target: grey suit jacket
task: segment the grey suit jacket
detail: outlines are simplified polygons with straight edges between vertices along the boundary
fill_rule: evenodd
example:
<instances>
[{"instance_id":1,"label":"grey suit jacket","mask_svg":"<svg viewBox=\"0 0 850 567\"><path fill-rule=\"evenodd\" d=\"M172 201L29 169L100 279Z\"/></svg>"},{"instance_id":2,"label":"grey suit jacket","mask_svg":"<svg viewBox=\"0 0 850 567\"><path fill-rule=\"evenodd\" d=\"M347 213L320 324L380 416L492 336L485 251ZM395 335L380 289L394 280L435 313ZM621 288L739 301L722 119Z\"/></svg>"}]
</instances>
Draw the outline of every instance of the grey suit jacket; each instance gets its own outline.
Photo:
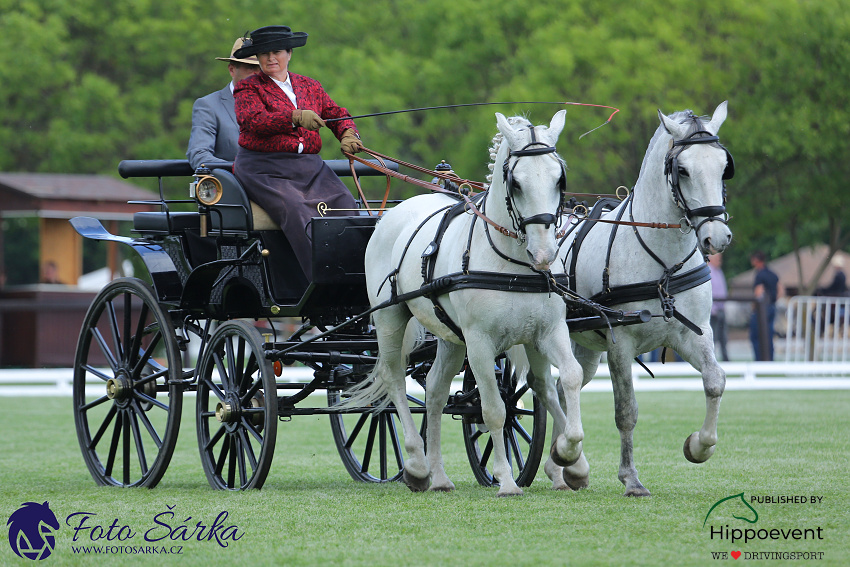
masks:
<instances>
[{"instance_id":1,"label":"grey suit jacket","mask_svg":"<svg viewBox=\"0 0 850 567\"><path fill-rule=\"evenodd\" d=\"M225 88L196 100L193 106L191 134L186 155L192 167L196 168L203 164L210 164L220 162L232 162L235 158L238 147L239 128L235 114L234 99L229 83Z\"/></svg>"}]
</instances>

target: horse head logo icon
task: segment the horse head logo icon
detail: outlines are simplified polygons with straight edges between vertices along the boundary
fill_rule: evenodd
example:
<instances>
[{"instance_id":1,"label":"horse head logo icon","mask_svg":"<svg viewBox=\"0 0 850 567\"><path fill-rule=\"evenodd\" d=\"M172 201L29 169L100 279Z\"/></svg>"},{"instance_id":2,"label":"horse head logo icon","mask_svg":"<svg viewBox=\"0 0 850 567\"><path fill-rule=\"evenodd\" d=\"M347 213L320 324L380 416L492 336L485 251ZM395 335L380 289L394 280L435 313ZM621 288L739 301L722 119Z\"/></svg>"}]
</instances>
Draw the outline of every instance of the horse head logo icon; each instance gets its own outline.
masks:
<instances>
[{"instance_id":1,"label":"horse head logo icon","mask_svg":"<svg viewBox=\"0 0 850 567\"><path fill-rule=\"evenodd\" d=\"M745 521L752 524L758 522L758 512L746 501L743 492L722 499L715 503L711 508L705 518L703 526L704 528L709 517L715 509L723 504L730 503L723 508L734 508L734 513L731 513L732 517L736 519ZM738 504L743 504L743 508ZM745 514L743 515L735 515L737 514ZM752 514L752 518L748 517Z\"/></svg>"},{"instance_id":2,"label":"horse head logo icon","mask_svg":"<svg viewBox=\"0 0 850 567\"><path fill-rule=\"evenodd\" d=\"M33 560L43 560L50 556L55 546L55 539L54 532L59 529L60 525L56 517L49 507L47 502L40 504L33 502L27 502L12 514L7 522L9 529L9 542L12 549L18 556Z\"/></svg>"}]
</instances>

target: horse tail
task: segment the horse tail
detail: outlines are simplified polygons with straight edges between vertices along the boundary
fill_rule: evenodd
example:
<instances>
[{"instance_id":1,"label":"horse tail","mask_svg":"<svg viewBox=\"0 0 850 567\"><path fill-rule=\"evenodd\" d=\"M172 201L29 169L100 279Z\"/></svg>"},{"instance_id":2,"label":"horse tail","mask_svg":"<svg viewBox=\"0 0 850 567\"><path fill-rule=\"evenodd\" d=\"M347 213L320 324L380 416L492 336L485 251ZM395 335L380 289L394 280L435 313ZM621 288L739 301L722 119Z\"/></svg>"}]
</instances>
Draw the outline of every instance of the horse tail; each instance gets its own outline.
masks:
<instances>
[{"instance_id":1,"label":"horse tail","mask_svg":"<svg viewBox=\"0 0 850 567\"><path fill-rule=\"evenodd\" d=\"M524 383L530 370L530 363L523 345L515 345L506 351L506 355L512 366L520 383Z\"/></svg>"},{"instance_id":2,"label":"horse tail","mask_svg":"<svg viewBox=\"0 0 850 567\"><path fill-rule=\"evenodd\" d=\"M344 409L363 408L368 408L370 412L379 412L386 409L390 405L391 401L388 395L389 385L384 374L378 371L381 367L379 361L366 378L343 393L343 400L337 406ZM427 337L427 332L424 326L415 318L411 318L406 326L402 347L402 351L404 355L404 365L407 366L410 353L424 343ZM381 356L379 352L378 358L380 362Z\"/></svg>"}]
</instances>

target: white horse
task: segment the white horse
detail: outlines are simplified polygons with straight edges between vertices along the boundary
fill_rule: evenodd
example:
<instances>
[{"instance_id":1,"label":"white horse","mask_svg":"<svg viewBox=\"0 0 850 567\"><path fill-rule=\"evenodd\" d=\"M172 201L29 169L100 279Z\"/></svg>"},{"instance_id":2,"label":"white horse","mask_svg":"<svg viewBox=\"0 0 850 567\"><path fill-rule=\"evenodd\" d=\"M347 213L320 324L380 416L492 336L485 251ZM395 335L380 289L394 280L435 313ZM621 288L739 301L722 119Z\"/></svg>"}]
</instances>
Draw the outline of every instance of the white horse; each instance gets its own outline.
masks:
<instances>
[{"instance_id":1,"label":"white horse","mask_svg":"<svg viewBox=\"0 0 850 567\"><path fill-rule=\"evenodd\" d=\"M639 481L633 458L633 431L639 415L632 382L632 360L638 355L664 346L673 349L701 373L706 399L706 415L701 429L685 439L684 454L689 461L700 464L712 456L718 439L717 422L721 398L725 387L725 372L717 363L709 320L712 297L704 256L721 252L731 243L732 235L725 221L725 181L735 173L731 155L720 145L716 134L727 115L727 102L721 103L708 122L684 110L668 117L658 112L661 124L651 139L632 193L618 206L600 218L633 223L683 224L681 229L655 228L584 221L566 237L559 254L576 293L606 305L629 311L647 309L656 315L651 322L614 329L614 336L608 331L572 333L575 355L584 370L583 385L591 381L598 367L602 351L606 351L615 400L615 421L621 437L621 457L618 477L626 488L625 496L647 496L651 494ZM563 469L551 458L543 467L556 488L582 488L588 485L588 467L583 455L580 461ZM513 359L521 364L521 353L512 352Z\"/></svg>"},{"instance_id":2,"label":"white horse","mask_svg":"<svg viewBox=\"0 0 850 567\"><path fill-rule=\"evenodd\" d=\"M493 474L500 484L499 496L523 493L515 483L502 439L506 413L493 370L496 357L513 345L521 344L527 347L534 372L528 383L554 417L556 434L553 450L562 462L575 463L581 455L583 435L579 406L582 371L571 351L564 301L556 294L546 292L545 277L538 272L548 270L557 257L556 231L565 191L565 166L554 147L564 125L566 110L556 113L548 126L533 126L525 119L495 114L501 138L495 161L497 174L478 206L485 218L471 213L472 206L460 204L452 221L447 221L458 201L444 194L420 195L400 204L382 216L367 246L365 261L368 296L373 307L389 301L391 305L373 313L380 353L373 373L374 381L350 400L355 406L386 395L399 411L408 458L404 466L404 482L415 491L429 489L447 491L455 488L444 471L440 449L440 420L453 379L462 366L465 353L480 390L483 419L495 442ZM408 408L405 385L405 330L412 316L438 338L437 356L426 379L427 455ZM467 280L494 274L516 274L469 287L438 289L449 275L469 274ZM558 367L567 416L561 409L555 384L550 373L550 361ZM540 286L538 292L519 292L493 288L520 288L527 284ZM421 287L430 283L437 286L431 298L419 295ZM440 225L448 225L441 234Z\"/></svg>"}]
</instances>

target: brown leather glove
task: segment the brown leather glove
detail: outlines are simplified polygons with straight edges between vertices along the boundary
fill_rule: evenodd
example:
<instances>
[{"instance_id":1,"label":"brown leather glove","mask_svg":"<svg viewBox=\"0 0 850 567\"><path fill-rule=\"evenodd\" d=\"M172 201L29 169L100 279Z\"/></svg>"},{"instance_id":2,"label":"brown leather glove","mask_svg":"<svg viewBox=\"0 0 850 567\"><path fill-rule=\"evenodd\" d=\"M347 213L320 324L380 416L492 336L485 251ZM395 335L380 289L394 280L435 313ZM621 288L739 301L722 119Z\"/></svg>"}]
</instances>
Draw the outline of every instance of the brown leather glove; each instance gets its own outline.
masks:
<instances>
[{"instance_id":1,"label":"brown leather glove","mask_svg":"<svg viewBox=\"0 0 850 567\"><path fill-rule=\"evenodd\" d=\"M326 125L323 119L314 111L307 109L295 109L292 114L292 123L297 127L302 127L308 130L315 131Z\"/></svg>"},{"instance_id":2,"label":"brown leather glove","mask_svg":"<svg viewBox=\"0 0 850 567\"><path fill-rule=\"evenodd\" d=\"M341 150L346 153L353 154L364 150L364 146L359 136L354 129L348 129L344 131L340 141Z\"/></svg>"}]
</instances>

